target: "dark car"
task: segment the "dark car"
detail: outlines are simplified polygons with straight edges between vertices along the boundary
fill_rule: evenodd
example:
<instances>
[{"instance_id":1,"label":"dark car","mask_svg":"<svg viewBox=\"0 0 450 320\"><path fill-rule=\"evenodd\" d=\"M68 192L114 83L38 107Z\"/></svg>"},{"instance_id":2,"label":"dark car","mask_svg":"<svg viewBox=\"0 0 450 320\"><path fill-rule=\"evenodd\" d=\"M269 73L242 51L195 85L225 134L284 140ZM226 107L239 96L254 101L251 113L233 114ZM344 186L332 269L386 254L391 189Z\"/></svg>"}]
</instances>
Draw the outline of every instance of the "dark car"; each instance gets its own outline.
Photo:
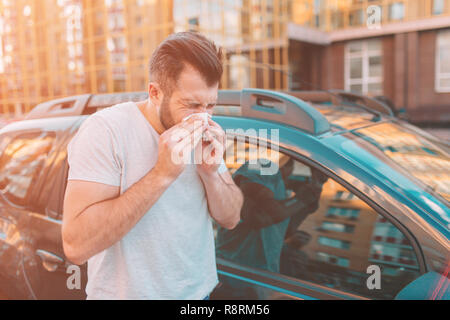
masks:
<instances>
[{"instance_id":1,"label":"dark car","mask_svg":"<svg viewBox=\"0 0 450 320\"><path fill-rule=\"evenodd\" d=\"M215 227L217 262L220 284L211 295L211 299L391 299L396 298L449 299L450 215L450 149L447 144L393 116L390 110L375 100L342 92L294 92L284 93L254 89L245 89L241 91L220 91L214 118L227 132L226 164L245 196L241 222L233 231ZM122 94L84 95L46 102L34 108L25 120L11 124L0 130L0 290L10 298L33 299L77 299L85 297L86 266L81 266L81 289L67 286L72 264L64 256L61 237L62 209L68 170L67 145L83 121L92 113L120 102L144 100L147 96L144 92ZM262 174L263 170L273 170L268 174Z\"/></svg>"}]
</instances>

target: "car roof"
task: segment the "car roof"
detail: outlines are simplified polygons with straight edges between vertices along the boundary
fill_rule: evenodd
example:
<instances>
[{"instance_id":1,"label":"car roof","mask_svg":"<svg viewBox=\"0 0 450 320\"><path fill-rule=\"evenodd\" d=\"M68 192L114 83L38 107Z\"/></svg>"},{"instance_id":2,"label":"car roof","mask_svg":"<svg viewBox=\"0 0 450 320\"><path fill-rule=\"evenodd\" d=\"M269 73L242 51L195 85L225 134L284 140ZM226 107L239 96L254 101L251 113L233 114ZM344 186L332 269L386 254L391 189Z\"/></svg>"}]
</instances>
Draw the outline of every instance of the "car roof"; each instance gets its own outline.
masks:
<instances>
[{"instance_id":1,"label":"car roof","mask_svg":"<svg viewBox=\"0 0 450 320\"><path fill-rule=\"evenodd\" d=\"M213 113L217 115L229 115L268 120L295 127L315 136L323 134L329 131L337 132L363 126L378 121L383 117L392 117L390 109L377 100L364 96L338 90L320 91L288 91L284 92L247 88L242 90L219 90L217 105ZM133 101L141 101L148 98L148 94L144 92L124 92L120 93L100 94L87 94L48 101L38 105L27 114L26 119L32 119L93 114L99 110L119 103Z\"/></svg>"},{"instance_id":2,"label":"car roof","mask_svg":"<svg viewBox=\"0 0 450 320\"><path fill-rule=\"evenodd\" d=\"M275 124L280 128L292 128L322 143L335 152L343 154L340 143L334 143L333 137L346 140L345 134L358 129L396 120L381 102L362 96L340 91L308 91L280 92L258 89L244 89L242 90L220 90L217 105L213 111L216 116L228 116L260 120ZM26 118L30 120L16 122L3 128L0 132L19 130L35 127L45 128L46 130L67 128L75 125L77 120L106 107L123 102L144 100L149 96L144 92L84 95L50 101L35 107ZM380 172L395 171L385 163L380 162L376 168L365 165L366 158L360 151L345 155L356 161L361 168L381 177ZM448 222L441 220L442 224L448 226ZM47 113L51 118L42 119ZM83 102L84 106L80 105L79 101Z\"/></svg>"},{"instance_id":3,"label":"car roof","mask_svg":"<svg viewBox=\"0 0 450 320\"><path fill-rule=\"evenodd\" d=\"M72 127L76 130L78 124L80 124L87 116L74 116L36 119L24 120L13 122L7 125L0 129L0 134L17 132L20 131L36 130L47 131L62 131Z\"/></svg>"}]
</instances>

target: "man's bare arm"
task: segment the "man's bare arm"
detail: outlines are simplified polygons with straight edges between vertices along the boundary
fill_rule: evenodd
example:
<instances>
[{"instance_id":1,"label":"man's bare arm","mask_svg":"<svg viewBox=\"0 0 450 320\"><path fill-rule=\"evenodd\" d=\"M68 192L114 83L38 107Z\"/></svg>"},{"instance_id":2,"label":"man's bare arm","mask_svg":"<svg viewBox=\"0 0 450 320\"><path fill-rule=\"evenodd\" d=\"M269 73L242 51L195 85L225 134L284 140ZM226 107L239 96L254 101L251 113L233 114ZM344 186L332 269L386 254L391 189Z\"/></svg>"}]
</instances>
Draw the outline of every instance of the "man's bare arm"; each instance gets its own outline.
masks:
<instances>
[{"instance_id":1,"label":"man's bare arm","mask_svg":"<svg viewBox=\"0 0 450 320\"><path fill-rule=\"evenodd\" d=\"M229 172L227 171L221 174L216 172L212 174L207 174L200 171L200 176L204 184L207 196L209 210L212 217L215 221L223 227L229 229L233 229L240 222L240 214L243 203L243 196L241 191L235 184Z\"/></svg>"},{"instance_id":2,"label":"man's bare arm","mask_svg":"<svg viewBox=\"0 0 450 320\"><path fill-rule=\"evenodd\" d=\"M240 222L240 214L243 203L243 196L241 190L237 187L228 171L219 174L218 170L224 154L226 142L226 135L222 128L215 122L208 118L209 127L205 133L210 142L205 145L202 151L202 158L203 162L197 166L198 172L204 185L206 191L209 211L213 219L224 228L233 229Z\"/></svg>"},{"instance_id":3,"label":"man's bare arm","mask_svg":"<svg viewBox=\"0 0 450 320\"><path fill-rule=\"evenodd\" d=\"M62 232L64 251L69 260L77 264L82 264L92 256L111 246L127 234L159 198L171 183L170 179L160 175L152 170L140 180L119 196L119 187L110 186L93 182L73 180L69 181L66 190L64 205L64 216Z\"/></svg>"}]
</instances>

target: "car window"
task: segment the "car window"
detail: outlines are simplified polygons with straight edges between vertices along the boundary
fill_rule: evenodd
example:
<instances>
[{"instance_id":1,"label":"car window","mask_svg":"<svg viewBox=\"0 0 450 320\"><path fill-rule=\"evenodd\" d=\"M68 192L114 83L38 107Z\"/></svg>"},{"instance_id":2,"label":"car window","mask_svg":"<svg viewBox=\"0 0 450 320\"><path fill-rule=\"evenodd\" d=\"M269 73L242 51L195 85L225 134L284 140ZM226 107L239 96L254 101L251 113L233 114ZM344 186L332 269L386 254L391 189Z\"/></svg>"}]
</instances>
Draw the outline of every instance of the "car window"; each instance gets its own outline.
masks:
<instances>
[{"instance_id":1,"label":"car window","mask_svg":"<svg viewBox=\"0 0 450 320\"><path fill-rule=\"evenodd\" d=\"M361 142L361 147L378 156L382 159L386 158L390 160L405 171L408 176L411 176L421 182L420 186L426 191L438 196L445 205L450 206L450 149L448 144L433 139L408 125L403 125L396 123L382 123L375 126L370 126L353 131L355 141Z\"/></svg>"},{"instance_id":2,"label":"car window","mask_svg":"<svg viewBox=\"0 0 450 320\"><path fill-rule=\"evenodd\" d=\"M4 197L16 205L25 206L29 204L30 194L45 163L48 155L52 147L55 137L54 133L44 132L34 132L30 133L25 133L14 137L4 138L9 143L3 147L3 151L0 157L0 191Z\"/></svg>"},{"instance_id":3,"label":"car window","mask_svg":"<svg viewBox=\"0 0 450 320\"><path fill-rule=\"evenodd\" d=\"M234 148L233 159L227 159L226 163L236 183L244 194L244 203L241 213L241 221L235 229L229 230L220 227L216 227L216 256L244 266L268 271L370 298L391 299L406 285L420 275L415 251L403 233L355 195L338 183L317 170L282 154L275 156L273 151L269 159L261 161L259 167L267 166L276 159L278 167L272 175L262 175L257 164L249 165L255 154L248 151L253 147L247 143L239 148L235 142L230 144L227 149ZM230 292L249 291L236 281L231 284L225 283ZM262 160L258 155L256 160Z\"/></svg>"},{"instance_id":4,"label":"car window","mask_svg":"<svg viewBox=\"0 0 450 320\"><path fill-rule=\"evenodd\" d=\"M68 168L67 159L67 148L66 144L64 144L54 148L49 156L51 163L51 167L45 172L45 176L40 180L40 184L36 186L39 192L36 192L36 196L33 199L33 208L44 214L48 215L53 218L60 219L62 215L63 205L63 201L67 179Z\"/></svg>"}]
</instances>

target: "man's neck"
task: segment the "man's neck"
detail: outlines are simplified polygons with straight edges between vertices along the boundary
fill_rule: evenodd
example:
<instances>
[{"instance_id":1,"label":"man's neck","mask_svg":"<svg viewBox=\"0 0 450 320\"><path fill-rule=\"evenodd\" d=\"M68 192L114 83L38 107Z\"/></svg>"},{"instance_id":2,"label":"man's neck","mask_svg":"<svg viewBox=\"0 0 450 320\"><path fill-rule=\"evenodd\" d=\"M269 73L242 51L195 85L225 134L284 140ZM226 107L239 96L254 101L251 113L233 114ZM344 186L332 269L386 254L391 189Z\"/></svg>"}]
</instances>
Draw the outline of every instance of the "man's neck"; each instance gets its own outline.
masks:
<instances>
[{"instance_id":1,"label":"man's neck","mask_svg":"<svg viewBox=\"0 0 450 320\"><path fill-rule=\"evenodd\" d=\"M159 118L156 108L151 104L149 100L145 100L145 101L138 102L136 103L138 107L146 119L155 130L158 134L161 134L166 130Z\"/></svg>"}]
</instances>

